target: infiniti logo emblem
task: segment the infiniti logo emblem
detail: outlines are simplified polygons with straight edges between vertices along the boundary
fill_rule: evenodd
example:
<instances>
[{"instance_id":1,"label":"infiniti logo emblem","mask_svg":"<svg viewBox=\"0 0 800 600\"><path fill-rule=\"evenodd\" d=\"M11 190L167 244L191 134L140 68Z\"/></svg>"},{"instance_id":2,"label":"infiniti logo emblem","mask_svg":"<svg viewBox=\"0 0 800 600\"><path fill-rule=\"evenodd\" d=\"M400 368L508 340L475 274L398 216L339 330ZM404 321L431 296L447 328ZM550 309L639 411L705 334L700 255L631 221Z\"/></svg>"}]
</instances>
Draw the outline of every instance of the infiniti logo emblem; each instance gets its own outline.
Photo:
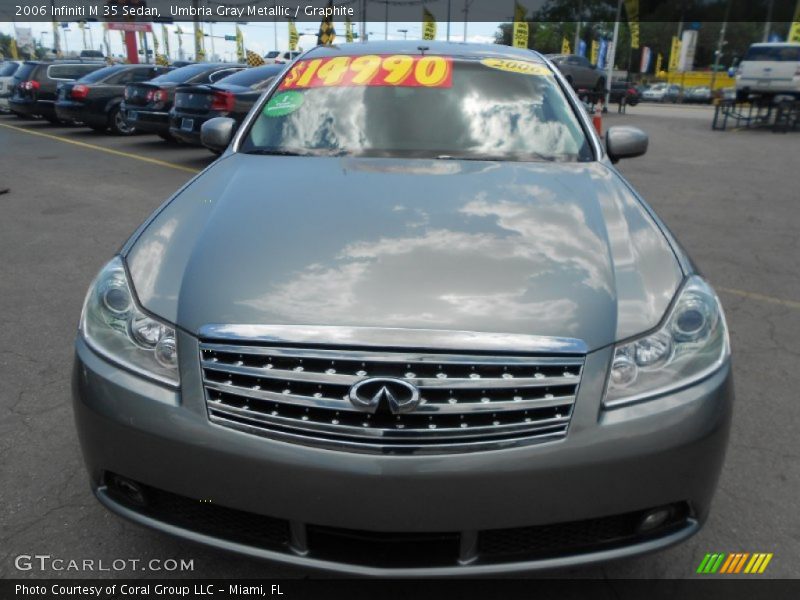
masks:
<instances>
[{"instance_id":1,"label":"infiniti logo emblem","mask_svg":"<svg viewBox=\"0 0 800 600\"><path fill-rule=\"evenodd\" d=\"M370 413L375 413L382 405L395 414L412 412L419 404L420 400L419 390L414 386L400 379L388 378L370 378L361 381L352 386L349 393L349 399L353 405Z\"/></svg>"}]
</instances>

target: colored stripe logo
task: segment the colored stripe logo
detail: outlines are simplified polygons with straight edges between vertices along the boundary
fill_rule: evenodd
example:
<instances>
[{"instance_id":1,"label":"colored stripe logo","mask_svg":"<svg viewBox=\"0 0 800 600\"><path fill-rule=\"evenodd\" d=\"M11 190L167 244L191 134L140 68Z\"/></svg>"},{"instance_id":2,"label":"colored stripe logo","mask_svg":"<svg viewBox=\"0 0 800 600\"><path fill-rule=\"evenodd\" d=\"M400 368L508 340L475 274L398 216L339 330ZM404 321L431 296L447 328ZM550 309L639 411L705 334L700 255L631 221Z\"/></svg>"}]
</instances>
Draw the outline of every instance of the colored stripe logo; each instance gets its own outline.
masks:
<instances>
[{"instance_id":1,"label":"colored stripe logo","mask_svg":"<svg viewBox=\"0 0 800 600\"><path fill-rule=\"evenodd\" d=\"M697 574L762 574L766 569L773 556L773 553L707 553L696 570Z\"/></svg>"}]
</instances>

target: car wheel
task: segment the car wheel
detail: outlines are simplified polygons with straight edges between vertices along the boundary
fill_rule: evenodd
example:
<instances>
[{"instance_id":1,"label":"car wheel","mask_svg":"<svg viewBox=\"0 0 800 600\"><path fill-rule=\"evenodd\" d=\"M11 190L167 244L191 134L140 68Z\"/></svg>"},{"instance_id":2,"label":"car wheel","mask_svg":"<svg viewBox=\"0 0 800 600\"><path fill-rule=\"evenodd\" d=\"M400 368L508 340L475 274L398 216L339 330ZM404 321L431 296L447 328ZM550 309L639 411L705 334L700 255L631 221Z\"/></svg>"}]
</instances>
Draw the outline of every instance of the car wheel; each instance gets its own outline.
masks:
<instances>
[{"instance_id":1,"label":"car wheel","mask_svg":"<svg viewBox=\"0 0 800 600\"><path fill-rule=\"evenodd\" d=\"M48 116L44 118L51 124L54 125L63 125L66 123L60 119L56 116Z\"/></svg>"},{"instance_id":2,"label":"car wheel","mask_svg":"<svg viewBox=\"0 0 800 600\"><path fill-rule=\"evenodd\" d=\"M749 96L749 91L747 90L736 90L736 101L739 102L744 102L748 100Z\"/></svg>"},{"instance_id":3,"label":"car wheel","mask_svg":"<svg viewBox=\"0 0 800 600\"><path fill-rule=\"evenodd\" d=\"M161 132L157 134L161 139L169 143L178 143L178 140L173 136L169 133L167 133Z\"/></svg>"},{"instance_id":4,"label":"car wheel","mask_svg":"<svg viewBox=\"0 0 800 600\"><path fill-rule=\"evenodd\" d=\"M125 117L119 107L115 107L111 112L109 116L109 128L111 132L117 135L130 135L135 132L135 128L131 126L126 122Z\"/></svg>"}]
</instances>

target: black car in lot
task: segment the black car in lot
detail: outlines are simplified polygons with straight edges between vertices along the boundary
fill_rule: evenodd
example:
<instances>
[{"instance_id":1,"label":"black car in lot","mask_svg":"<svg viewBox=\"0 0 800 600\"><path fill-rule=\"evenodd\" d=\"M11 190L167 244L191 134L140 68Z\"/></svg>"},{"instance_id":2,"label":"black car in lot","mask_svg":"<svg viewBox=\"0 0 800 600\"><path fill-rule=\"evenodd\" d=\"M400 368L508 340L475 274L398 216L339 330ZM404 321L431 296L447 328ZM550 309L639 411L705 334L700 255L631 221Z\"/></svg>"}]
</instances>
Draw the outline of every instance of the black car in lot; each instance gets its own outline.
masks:
<instances>
[{"instance_id":1,"label":"black car in lot","mask_svg":"<svg viewBox=\"0 0 800 600\"><path fill-rule=\"evenodd\" d=\"M53 123L60 123L59 119L55 112L55 105L57 88L60 83L71 82L106 66L104 62L96 61L26 61L16 72L14 76L14 89L13 94L9 100L9 109L20 117L42 117Z\"/></svg>"},{"instance_id":2,"label":"black car in lot","mask_svg":"<svg viewBox=\"0 0 800 600\"><path fill-rule=\"evenodd\" d=\"M170 134L180 141L194 145L202 145L200 139L200 129L204 122L215 117L228 117L234 119L238 127L253 105L278 74L286 67L282 64L272 64L246 69L224 78L215 83L179 87L175 94L174 105L170 113Z\"/></svg>"},{"instance_id":3,"label":"black car in lot","mask_svg":"<svg viewBox=\"0 0 800 600\"><path fill-rule=\"evenodd\" d=\"M170 131L169 112L172 106L178 86L214 83L247 67L242 64L220 63L198 63L179 68L146 82L128 84L125 89L122 110L125 115L128 126L135 127L138 132L154 133L166 140L173 140Z\"/></svg>"},{"instance_id":4,"label":"black car in lot","mask_svg":"<svg viewBox=\"0 0 800 600\"><path fill-rule=\"evenodd\" d=\"M124 135L132 133L133 129L128 126L120 109L123 98L124 89L127 84L147 81L172 69L168 67L141 64L137 65L118 65L106 67L89 74L74 82L62 83L59 88L55 109L56 114L59 119L70 122L80 122L97 131L111 130L115 134Z\"/></svg>"},{"instance_id":5,"label":"black car in lot","mask_svg":"<svg viewBox=\"0 0 800 600\"><path fill-rule=\"evenodd\" d=\"M612 81L609 99L611 103L620 103L624 97L626 105L635 106L640 102L641 98L640 93L635 84L627 81Z\"/></svg>"}]
</instances>

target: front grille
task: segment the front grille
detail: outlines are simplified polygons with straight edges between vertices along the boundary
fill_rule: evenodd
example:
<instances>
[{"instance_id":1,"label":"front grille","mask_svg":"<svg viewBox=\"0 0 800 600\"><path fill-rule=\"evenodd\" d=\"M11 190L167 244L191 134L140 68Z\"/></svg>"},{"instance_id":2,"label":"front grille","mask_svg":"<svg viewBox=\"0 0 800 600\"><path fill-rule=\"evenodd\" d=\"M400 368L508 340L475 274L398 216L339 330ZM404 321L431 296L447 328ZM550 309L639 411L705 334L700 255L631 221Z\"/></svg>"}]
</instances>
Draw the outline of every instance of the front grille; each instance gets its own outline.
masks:
<instances>
[{"instance_id":1,"label":"front grille","mask_svg":"<svg viewBox=\"0 0 800 600\"><path fill-rule=\"evenodd\" d=\"M200 343L200 357L209 418L214 423L247 432L294 442L362 452L460 452L508 446L512 444L560 439L566 435L581 376L583 356L506 356L498 354L342 349L223 343L216 341ZM348 396L351 386L362 380L375 377L401 379L420 389L420 404L409 414L395 414L385 409L370 414L352 404Z\"/></svg>"}]
</instances>

